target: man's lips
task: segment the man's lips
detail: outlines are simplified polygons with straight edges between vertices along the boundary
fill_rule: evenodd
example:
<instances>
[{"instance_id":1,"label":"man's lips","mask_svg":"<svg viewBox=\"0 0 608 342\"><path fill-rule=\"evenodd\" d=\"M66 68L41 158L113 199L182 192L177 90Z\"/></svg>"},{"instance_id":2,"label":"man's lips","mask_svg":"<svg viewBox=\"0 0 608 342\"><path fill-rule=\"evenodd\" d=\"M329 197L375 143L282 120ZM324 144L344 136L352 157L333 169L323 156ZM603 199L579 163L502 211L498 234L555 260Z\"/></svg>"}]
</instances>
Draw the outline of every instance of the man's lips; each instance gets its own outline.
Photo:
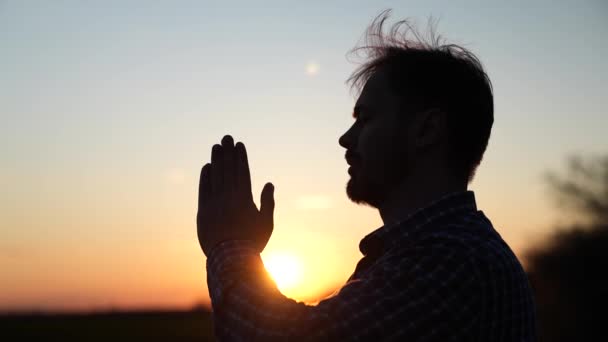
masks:
<instances>
[{"instance_id":1,"label":"man's lips","mask_svg":"<svg viewBox=\"0 0 608 342\"><path fill-rule=\"evenodd\" d=\"M355 166L357 158L355 156L352 152L347 151L345 157L346 160L348 165L350 166L348 169L348 171L349 175L353 175L355 170Z\"/></svg>"},{"instance_id":2,"label":"man's lips","mask_svg":"<svg viewBox=\"0 0 608 342\"><path fill-rule=\"evenodd\" d=\"M352 165L351 166L355 164L355 157L353 153L347 151L347 152L345 156L346 162L347 160L348 165Z\"/></svg>"}]
</instances>

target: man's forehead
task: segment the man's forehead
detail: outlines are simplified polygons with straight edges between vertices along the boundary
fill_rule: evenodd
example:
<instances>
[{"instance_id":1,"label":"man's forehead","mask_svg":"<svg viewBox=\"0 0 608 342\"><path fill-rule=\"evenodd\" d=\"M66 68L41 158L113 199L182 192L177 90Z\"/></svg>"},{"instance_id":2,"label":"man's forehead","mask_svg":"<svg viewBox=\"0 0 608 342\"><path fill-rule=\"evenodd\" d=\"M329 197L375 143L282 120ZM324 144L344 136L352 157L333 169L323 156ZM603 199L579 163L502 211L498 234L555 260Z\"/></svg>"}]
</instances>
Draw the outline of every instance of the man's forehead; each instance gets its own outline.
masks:
<instances>
[{"instance_id":1,"label":"man's forehead","mask_svg":"<svg viewBox=\"0 0 608 342\"><path fill-rule=\"evenodd\" d=\"M388 88L388 76L386 71L380 69L372 74L367 81L364 86L358 98L356 106L365 106L372 102L378 101L380 96L386 95Z\"/></svg>"}]
</instances>

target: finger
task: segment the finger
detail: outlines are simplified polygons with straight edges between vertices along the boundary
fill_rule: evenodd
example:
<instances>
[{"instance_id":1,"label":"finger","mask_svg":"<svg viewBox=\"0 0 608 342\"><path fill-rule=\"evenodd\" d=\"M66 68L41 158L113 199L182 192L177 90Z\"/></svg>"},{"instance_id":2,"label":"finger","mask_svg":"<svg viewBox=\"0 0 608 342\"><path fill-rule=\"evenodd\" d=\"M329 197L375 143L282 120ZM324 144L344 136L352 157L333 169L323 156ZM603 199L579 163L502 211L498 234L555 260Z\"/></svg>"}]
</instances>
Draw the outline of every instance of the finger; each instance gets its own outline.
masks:
<instances>
[{"instance_id":1,"label":"finger","mask_svg":"<svg viewBox=\"0 0 608 342\"><path fill-rule=\"evenodd\" d=\"M199 190L198 203L199 211L205 206L206 202L210 200L211 190L211 180L210 178L211 164L207 163L203 167L201 171L199 185Z\"/></svg>"},{"instance_id":2,"label":"finger","mask_svg":"<svg viewBox=\"0 0 608 342\"><path fill-rule=\"evenodd\" d=\"M260 213L262 217L263 222L268 225L272 227L273 225L273 216L275 204L274 199L274 187L272 183L267 183L264 187L261 194L260 207Z\"/></svg>"},{"instance_id":3,"label":"finger","mask_svg":"<svg viewBox=\"0 0 608 342\"><path fill-rule=\"evenodd\" d=\"M234 143L233 138L229 135L225 135L221 141L223 153L223 166L224 170L223 177L224 191L234 193L235 187L235 176L234 147Z\"/></svg>"},{"instance_id":4,"label":"finger","mask_svg":"<svg viewBox=\"0 0 608 342\"><path fill-rule=\"evenodd\" d=\"M212 147L211 162L211 193L216 194L223 192L223 166L222 147L217 144Z\"/></svg>"},{"instance_id":5,"label":"finger","mask_svg":"<svg viewBox=\"0 0 608 342\"><path fill-rule=\"evenodd\" d=\"M235 147L236 156L235 160L236 166L236 175L238 194L236 195L241 196L248 201L253 201L251 180L249 167L247 153L245 146L242 142L238 142Z\"/></svg>"}]
</instances>

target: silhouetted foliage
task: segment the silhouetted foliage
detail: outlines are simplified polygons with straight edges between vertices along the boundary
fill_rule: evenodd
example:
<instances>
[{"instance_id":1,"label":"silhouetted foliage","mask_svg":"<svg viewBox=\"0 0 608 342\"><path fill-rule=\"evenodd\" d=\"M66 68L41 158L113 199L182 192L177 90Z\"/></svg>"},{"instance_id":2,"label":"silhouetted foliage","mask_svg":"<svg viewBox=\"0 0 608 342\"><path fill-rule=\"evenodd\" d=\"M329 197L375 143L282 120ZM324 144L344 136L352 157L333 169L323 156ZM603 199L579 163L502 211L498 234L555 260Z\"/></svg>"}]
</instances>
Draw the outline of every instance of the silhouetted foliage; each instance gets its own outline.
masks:
<instances>
[{"instance_id":1,"label":"silhouetted foliage","mask_svg":"<svg viewBox=\"0 0 608 342\"><path fill-rule=\"evenodd\" d=\"M0 341L144 341L148 342L163 341L189 342L194 341L214 341L212 316L210 312L197 307L194 311L147 311L64 314L0 314Z\"/></svg>"},{"instance_id":2,"label":"silhouetted foliage","mask_svg":"<svg viewBox=\"0 0 608 342\"><path fill-rule=\"evenodd\" d=\"M601 225L608 222L608 156L585 159L579 156L570 157L568 164L568 171L565 176L559 176L554 173L548 173L547 178L548 182L556 196L557 202L560 207L567 210L575 211L576 216L581 216L591 225Z\"/></svg>"},{"instance_id":3,"label":"silhouetted foliage","mask_svg":"<svg viewBox=\"0 0 608 342\"><path fill-rule=\"evenodd\" d=\"M566 176L558 176L553 173L549 174L548 181L555 195L560 208L582 220L569 226L560 227L549 238L546 244L530 251L528 255L528 273L536 294L541 341L580 341L604 340L607 335L603 325L606 321L605 311L608 307L608 278L604 275L608 267L608 156L585 160L579 157L570 158Z\"/></svg>"}]
</instances>

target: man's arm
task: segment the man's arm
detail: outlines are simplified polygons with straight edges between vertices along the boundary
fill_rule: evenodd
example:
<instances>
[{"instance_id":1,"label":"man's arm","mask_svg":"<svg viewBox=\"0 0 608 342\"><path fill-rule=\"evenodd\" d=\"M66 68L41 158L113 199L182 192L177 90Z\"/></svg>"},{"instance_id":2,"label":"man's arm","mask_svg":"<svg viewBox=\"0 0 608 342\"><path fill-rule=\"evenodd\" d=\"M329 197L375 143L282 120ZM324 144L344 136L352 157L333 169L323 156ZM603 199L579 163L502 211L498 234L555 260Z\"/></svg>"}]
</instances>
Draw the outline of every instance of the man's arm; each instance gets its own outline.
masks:
<instances>
[{"instance_id":1,"label":"man's arm","mask_svg":"<svg viewBox=\"0 0 608 342\"><path fill-rule=\"evenodd\" d=\"M321 302L316 306L310 306L288 299L280 293L266 272L259 254L268 242L273 229L274 187L268 182L262 192L259 211L253 201L246 147L241 143L234 144L232 137L224 136L221 145L213 145L211 163L202 167L199 188L199 205L197 217L197 231L202 250L207 256L208 283L214 311L216 334L221 340L367 340L380 337L413 340L439 341L465 334L478 317L477 305L479 284L469 262L462 258L463 253L456 255L454 248L448 248L441 242L409 248L398 255L385 257L360 278L346 284L337 295Z\"/></svg>"},{"instance_id":2,"label":"man's arm","mask_svg":"<svg viewBox=\"0 0 608 342\"><path fill-rule=\"evenodd\" d=\"M434 243L418 247L407 252L387 258L373 268L360 279L347 283L336 296L322 301L316 306L308 306L283 296L265 270L261 259L254 246L249 241L226 241L214 249L207 261L208 282L214 313L216 335L220 340L265 341L303 340L307 341L387 339L441 341L455 337L466 339L479 314L479 283L470 263L462 260L453 249Z\"/></svg>"}]
</instances>

